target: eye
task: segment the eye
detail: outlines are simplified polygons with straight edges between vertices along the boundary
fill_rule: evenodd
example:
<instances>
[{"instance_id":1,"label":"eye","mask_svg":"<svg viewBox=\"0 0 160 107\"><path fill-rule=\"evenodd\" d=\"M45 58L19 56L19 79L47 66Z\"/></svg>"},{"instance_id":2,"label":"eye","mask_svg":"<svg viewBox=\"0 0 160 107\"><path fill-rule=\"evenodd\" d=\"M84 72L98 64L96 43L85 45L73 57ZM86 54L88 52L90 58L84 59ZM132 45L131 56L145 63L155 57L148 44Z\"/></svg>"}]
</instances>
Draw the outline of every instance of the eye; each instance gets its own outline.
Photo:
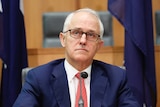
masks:
<instances>
[{"instance_id":1,"label":"eye","mask_svg":"<svg viewBox=\"0 0 160 107\"><path fill-rule=\"evenodd\" d=\"M90 37L95 37L95 34L91 32L89 32L86 34Z\"/></svg>"},{"instance_id":2,"label":"eye","mask_svg":"<svg viewBox=\"0 0 160 107\"><path fill-rule=\"evenodd\" d=\"M80 35L81 33L81 31L77 30L73 30L72 34L73 33L75 35Z\"/></svg>"}]
</instances>

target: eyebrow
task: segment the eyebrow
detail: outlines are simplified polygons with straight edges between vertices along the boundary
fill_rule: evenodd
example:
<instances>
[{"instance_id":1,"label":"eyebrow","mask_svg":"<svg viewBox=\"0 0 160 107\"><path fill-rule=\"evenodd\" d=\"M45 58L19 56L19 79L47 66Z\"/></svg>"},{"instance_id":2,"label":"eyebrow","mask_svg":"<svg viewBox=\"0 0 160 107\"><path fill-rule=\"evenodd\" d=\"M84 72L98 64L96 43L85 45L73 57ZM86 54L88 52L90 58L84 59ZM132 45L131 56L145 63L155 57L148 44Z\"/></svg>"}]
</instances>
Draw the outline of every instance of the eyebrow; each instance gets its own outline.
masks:
<instances>
[{"instance_id":1,"label":"eyebrow","mask_svg":"<svg viewBox=\"0 0 160 107\"><path fill-rule=\"evenodd\" d=\"M91 32L96 33L96 31L92 30L87 30L87 32ZM83 29L81 28L72 28L75 29L83 31Z\"/></svg>"}]
</instances>

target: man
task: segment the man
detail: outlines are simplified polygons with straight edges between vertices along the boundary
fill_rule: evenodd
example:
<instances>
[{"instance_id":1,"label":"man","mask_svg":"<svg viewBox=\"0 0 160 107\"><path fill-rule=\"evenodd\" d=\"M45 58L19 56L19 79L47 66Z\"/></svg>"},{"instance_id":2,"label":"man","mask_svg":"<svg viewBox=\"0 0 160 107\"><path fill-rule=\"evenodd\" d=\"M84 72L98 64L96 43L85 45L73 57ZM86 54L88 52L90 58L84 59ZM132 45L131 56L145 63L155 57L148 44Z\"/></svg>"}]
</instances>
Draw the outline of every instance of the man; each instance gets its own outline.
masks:
<instances>
[{"instance_id":1,"label":"man","mask_svg":"<svg viewBox=\"0 0 160 107\"><path fill-rule=\"evenodd\" d=\"M65 21L63 31L59 35L62 46L65 48L65 59L59 59L33 69L28 73L26 80L21 92L14 105L14 107L78 107L76 106L83 107L140 107L133 95L130 89L127 85L126 74L124 70L112 65L99 61L93 59L98 50L103 46L103 42L102 38L104 30L102 23L99 18L95 11L87 8L83 8L85 9L80 9L68 15ZM80 72L85 72L84 76L80 77L80 81L76 76L77 73L83 74ZM77 98L77 92L81 97ZM77 87L80 82L80 89ZM83 85L83 80L85 85ZM79 92L76 90L80 90Z\"/></svg>"}]
</instances>

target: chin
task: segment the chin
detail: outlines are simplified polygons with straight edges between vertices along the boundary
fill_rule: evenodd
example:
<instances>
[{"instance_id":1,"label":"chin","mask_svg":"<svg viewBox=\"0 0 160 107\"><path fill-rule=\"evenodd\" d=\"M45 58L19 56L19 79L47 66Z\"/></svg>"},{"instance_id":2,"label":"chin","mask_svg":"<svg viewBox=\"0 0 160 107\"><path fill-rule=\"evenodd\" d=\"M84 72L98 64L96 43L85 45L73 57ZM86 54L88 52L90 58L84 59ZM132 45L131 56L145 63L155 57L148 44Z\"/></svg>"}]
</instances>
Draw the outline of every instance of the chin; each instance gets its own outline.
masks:
<instances>
[{"instance_id":1,"label":"chin","mask_svg":"<svg viewBox=\"0 0 160 107\"><path fill-rule=\"evenodd\" d=\"M89 60L87 56L83 55L79 55L78 57L77 55L75 59L78 61L80 61L84 62Z\"/></svg>"}]
</instances>

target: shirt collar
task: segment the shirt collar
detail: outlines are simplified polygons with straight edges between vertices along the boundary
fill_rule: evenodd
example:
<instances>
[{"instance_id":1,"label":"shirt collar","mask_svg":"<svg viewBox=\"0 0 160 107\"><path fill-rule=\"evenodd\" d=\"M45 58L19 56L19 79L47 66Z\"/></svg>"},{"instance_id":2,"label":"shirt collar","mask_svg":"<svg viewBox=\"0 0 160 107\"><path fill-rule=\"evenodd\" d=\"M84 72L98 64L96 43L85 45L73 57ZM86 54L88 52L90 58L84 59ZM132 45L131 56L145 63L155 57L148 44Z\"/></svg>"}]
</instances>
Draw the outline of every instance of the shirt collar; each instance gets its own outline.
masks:
<instances>
[{"instance_id":1,"label":"shirt collar","mask_svg":"<svg viewBox=\"0 0 160 107\"><path fill-rule=\"evenodd\" d=\"M74 68L71 64L70 65L66 59L65 60L64 65L67 75L68 81L71 81L79 71ZM91 65L89 66L84 70L82 72L84 71L88 73L88 77L90 77L91 71Z\"/></svg>"}]
</instances>

